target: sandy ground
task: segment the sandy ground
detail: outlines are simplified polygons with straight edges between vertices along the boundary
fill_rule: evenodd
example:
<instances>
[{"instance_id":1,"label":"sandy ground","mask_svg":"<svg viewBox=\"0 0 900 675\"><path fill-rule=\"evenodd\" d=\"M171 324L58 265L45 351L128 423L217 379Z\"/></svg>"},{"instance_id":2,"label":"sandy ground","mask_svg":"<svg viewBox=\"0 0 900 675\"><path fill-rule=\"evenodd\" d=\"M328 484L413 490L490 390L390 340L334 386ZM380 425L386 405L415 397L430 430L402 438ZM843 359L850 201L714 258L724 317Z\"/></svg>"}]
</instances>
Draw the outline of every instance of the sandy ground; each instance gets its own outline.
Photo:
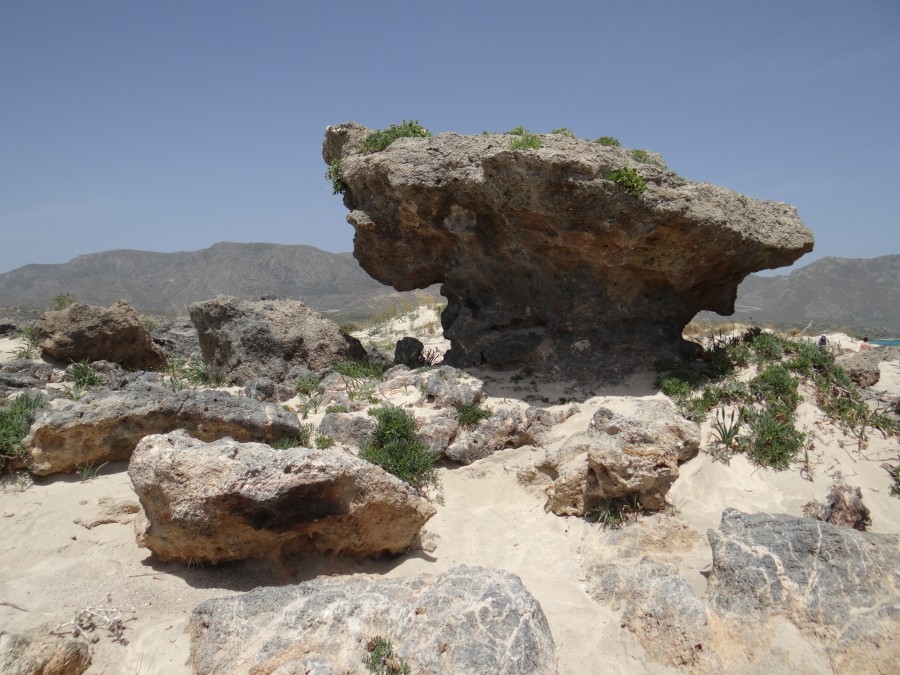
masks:
<instances>
[{"instance_id":1,"label":"sandy ground","mask_svg":"<svg viewBox=\"0 0 900 675\"><path fill-rule=\"evenodd\" d=\"M90 673L186 673L190 642L183 632L191 610L204 599L244 592L256 586L297 582L323 574L375 573L390 576L437 573L461 563L505 569L519 575L546 612L557 647L560 673L658 673L672 670L649 661L636 639L621 627L619 614L592 600L587 592L586 563L646 555L676 564L699 596L705 592L706 581L701 572L712 561L705 530L716 527L723 508L801 515L804 503L824 497L838 472L863 490L863 499L872 512L873 532L900 532L900 499L889 496L889 476L880 464L900 454L897 440L874 437L862 452L822 418L816 409L803 403L800 424L815 437L807 471L798 466L782 472L759 468L736 456L727 465L713 460L705 451L685 464L668 497L674 507L666 513L644 517L624 531L610 532L579 518L563 518L545 512L541 486L523 486L517 470L532 465L541 449L530 446L504 451L466 467L441 467L444 501L424 530L423 549L394 559L359 561L336 558L312 558L287 570L261 561L193 569L177 564L162 564L136 545L130 514L106 517L114 522L93 525L102 515L128 503L136 504L124 463L104 467L98 476L83 481L75 475L32 480L23 474L5 478L0 489L0 533L5 547L0 562L0 626L7 630L50 629L73 618L75 611L90 605L119 608L128 619L124 645L98 630ZM657 396L650 375L635 377L619 386L579 398L570 383L538 384L502 373L482 372L491 406L518 401L557 403L573 397L580 411L553 430L549 450L570 435L584 430L597 407L605 405L627 412L640 398ZM900 395L898 364L884 364L880 386ZM0 339L0 359L8 360L16 349ZM709 439L709 427L703 426L704 442Z\"/></svg>"}]
</instances>

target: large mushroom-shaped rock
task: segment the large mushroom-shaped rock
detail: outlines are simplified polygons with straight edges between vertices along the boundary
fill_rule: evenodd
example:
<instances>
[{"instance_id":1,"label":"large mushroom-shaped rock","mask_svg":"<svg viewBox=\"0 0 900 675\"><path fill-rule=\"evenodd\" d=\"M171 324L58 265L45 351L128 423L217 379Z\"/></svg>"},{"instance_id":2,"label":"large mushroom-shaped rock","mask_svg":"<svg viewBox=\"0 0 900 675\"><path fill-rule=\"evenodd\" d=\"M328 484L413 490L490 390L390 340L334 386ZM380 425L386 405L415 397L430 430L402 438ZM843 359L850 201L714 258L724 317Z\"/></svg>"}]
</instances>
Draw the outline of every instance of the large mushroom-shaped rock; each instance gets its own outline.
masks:
<instances>
[{"instance_id":1,"label":"large mushroom-shaped rock","mask_svg":"<svg viewBox=\"0 0 900 675\"><path fill-rule=\"evenodd\" d=\"M217 562L243 559L292 556L305 553L338 554L360 557L406 552L425 522L435 514L435 508L409 485L375 465L344 452L297 448L279 451L259 443L240 443L228 437L207 444L178 431L144 438L133 452L128 472L144 513L136 522L138 544L151 550L162 560Z\"/></svg>"},{"instance_id":2,"label":"large mushroom-shaped rock","mask_svg":"<svg viewBox=\"0 0 900 675\"><path fill-rule=\"evenodd\" d=\"M604 407L598 409L585 432L570 436L558 450L552 451L538 464L538 468L553 478L547 489L547 508L559 515L584 515L592 509L606 502L636 500L645 510L659 510L665 506L667 493L677 478L681 464L697 455L700 442L700 430L698 425L683 418L669 400L638 400L633 401L634 409L626 414Z\"/></svg>"},{"instance_id":3,"label":"large mushroom-shaped rock","mask_svg":"<svg viewBox=\"0 0 900 675\"><path fill-rule=\"evenodd\" d=\"M315 371L342 361L364 359L367 354L359 341L346 333L334 322L325 318L297 300L267 300L252 302L225 296L218 296L212 300L191 304L188 309L198 333L203 359L213 374L221 376L233 383L242 385L260 377L270 377L280 382L295 366L304 366Z\"/></svg>"},{"instance_id":4,"label":"large mushroom-shaped rock","mask_svg":"<svg viewBox=\"0 0 900 675\"><path fill-rule=\"evenodd\" d=\"M75 471L79 467L111 461L127 460L138 443L145 436L183 429L195 437L207 441L229 436L240 441L257 441L272 442L286 437L302 435L303 429L296 416L271 403L262 403L250 398L233 396L225 392L185 390L174 392L152 384L133 383L118 391L96 391L75 402L65 402L53 409L47 409L39 413L23 443L29 453L28 469L38 475Z\"/></svg>"},{"instance_id":5,"label":"large mushroom-shaped rock","mask_svg":"<svg viewBox=\"0 0 900 675\"><path fill-rule=\"evenodd\" d=\"M363 665L381 641L389 642L395 668L378 667L371 672L401 672L402 663L418 674L461 673L528 674L535 675L557 673L555 647L543 609L516 576L508 572L461 565L437 576L425 575L396 579L359 575L347 578L320 577L294 586L263 587L235 597L207 600L194 609L187 629L191 637L190 664L194 672L265 673L359 673L369 671Z\"/></svg>"},{"instance_id":6,"label":"large mushroom-shaped rock","mask_svg":"<svg viewBox=\"0 0 900 675\"><path fill-rule=\"evenodd\" d=\"M34 325L35 335L42 352L51 358L67 362L104 360L117 363L127 368L136 368L148 370L160 368L166 363L165 354L153 341L141 315L124 300L120 300L108 308L75 303L62 310L45 312Z\"/></svg>"},{"instance_id":7,"label":"large mushroom-shaped rock","mask_svg":"<svg viewBox=\"0 0 900 675\"><path fill-rule=\"evenodd\" d=\"M354 256L371 276L402 291L440 283L449 304L440 317L451 347L444 360L451 365L531 366L540 371L585 377L616 376L682 348L681 330L700 309L732 314L738 284L752 271L788 265L813 248L813 238L791 205L752 199L718 186L684 180L649 156L557 134L541 135L542 148L510 150L511 134L461 135L449 132L432 137L400 138L378 153L360 147L370 130L352 122L327 128L323 152L324 161L338 170L351 225L355 227ZM637 196L607 176L620 169L637 170L647 189Z\"/></svg>"}]
</instances>

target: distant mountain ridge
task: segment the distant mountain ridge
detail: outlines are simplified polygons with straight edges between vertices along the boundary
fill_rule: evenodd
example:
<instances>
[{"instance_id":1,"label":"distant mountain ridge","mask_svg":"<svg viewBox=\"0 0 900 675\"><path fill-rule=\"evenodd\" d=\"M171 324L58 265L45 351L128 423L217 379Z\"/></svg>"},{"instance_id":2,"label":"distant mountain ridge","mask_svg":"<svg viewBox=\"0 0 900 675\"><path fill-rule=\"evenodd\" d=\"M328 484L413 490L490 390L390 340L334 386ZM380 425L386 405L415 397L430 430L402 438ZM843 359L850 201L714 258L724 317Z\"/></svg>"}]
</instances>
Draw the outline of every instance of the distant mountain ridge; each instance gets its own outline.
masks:
<instances>
[{"instance_id":1,"label":"distant mountain ridge","mask_svg":"<svg viewBox=\"0 0 900 675\"><path fill-rule=\"evenodd\" d=\"M766 277L757 275L748 276L738 289L734 319L742 322L771 323L778 325L804 327L811 321L813 331L846 327L861 333L894 337L900 335L900 255L893 254L870 259L857 259L824 257L786 275ZM722 318L714 314L704 312L700 318Z\"/></svg>"},{"instance_id":2,"label":"distant mountain ridge","mask_svg":"<svg viewBox=\"0 0 900 675\"><path fill-rule=\"evenodd\" d=\"M106 306L124 297L141 313L186 315L186 305L222 294L248 299L272 295L279 298L298 299L319 311L347 320L358 320L409 294L401 294L369 277L350 253L333 254L311 246L258 243L238 243L222 242L202 250L170 253L129 250L114 250L82 255L62 264L30 264L0 275L0 307L29 307L46 309L57 293L71 293L81 302Z\"/></svg>"}]
</instances>

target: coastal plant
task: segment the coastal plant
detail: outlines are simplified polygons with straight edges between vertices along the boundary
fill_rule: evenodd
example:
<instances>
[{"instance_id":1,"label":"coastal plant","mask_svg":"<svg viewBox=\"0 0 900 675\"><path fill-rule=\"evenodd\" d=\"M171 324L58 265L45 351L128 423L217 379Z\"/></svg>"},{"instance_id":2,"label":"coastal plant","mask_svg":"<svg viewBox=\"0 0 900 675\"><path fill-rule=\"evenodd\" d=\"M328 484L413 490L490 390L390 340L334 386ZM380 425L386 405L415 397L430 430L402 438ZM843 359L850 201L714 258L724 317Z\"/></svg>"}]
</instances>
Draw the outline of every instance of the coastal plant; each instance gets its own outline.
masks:
<instances>
[{"instance_id":1,"label":"coastal plant","mask_svg":"<svg viewBox=\"0 0 900 675\"><path fill-rule=\"evenodd\" d=\"M344 194L347 188L340 175L341 158L335 158L329 165L324 177L332 183L333 194Z\"/></svg>"},{"instance_id":2,"label":"coastal plant","mask_svg":"<svg viewBox=\"0 0 900 675\"><path fill-rule=\"evenodd\" d=\"M101 386L107 383L105 378L94 370L86 359L79 362L74 362L67 368L65 377L67 381L71 381L78 387L82 389L88 389L95 386Z\"/></svg>"},{"instance_id":3,"label":"coastal plant","mask_svg":"<svg viewBox=\"0 0 900 675\"><path fill-rule=\"evenodd\" d=\"M35 325L31 323L22 328L21 334L22 346L16 352L16 358L25 359L30 359L35 358L39 351L39 346L37 338Z\"/></svg>"},{"instance_id":4,"label":"coastal plant","mask_svg":"<svg viewBox=\"0 0 900 675\"><path fill-rule=\"evenodd\" d=\"M93 461L85 465L80 465L76 467L76 471L82 483L89 481L97 476L102 468L108 464L108 461L96 466Z\"/></svg>"},{"instance_id":5,"label":"coastal plant","mask_svg":"<svg viewBox=\"0 0 900 675\"><path fill-rule=\"evenodd\" d=\"M348 406L341 404L333 404L326 407L325 412L328 413L344 413L348 412Z\"/></svg>"},{"instance_id":6,"label":"coastal plant","mask_svg":"<svg viewBox=\"0 0 900 675\"><path fill-rule=\"evenodd\" d=\"M460 403L455 406L457 413L459 424L464 427L475 427L481 420L488 419L491 415L491 411L475 403L469 404Z\"/></svg>"},{"instance_id":7,"label":"coastal plant","mask_svg":"<svg viewBox=\"0 0 900 675\"><path fill-rule=\"evenodd\" d=\"M646 183L634 168L627 167L623 167L606 174L604 178L612 181L623 187L632 197L639 197L646 189Z\"/></svg>"},{"instance_id":8,"label":"coastal plant","mask_svg":"<svg viewBox=\"0 0 900 675\"><path fill-rule=\"evenodd\" d=\"M76 303L77 299L73 294L65 292L67 293L59 293L54 296L51 302L51 309L55 311L60 311Z\"/></svg>"},{"instance_id":9,"label":"coastal plant","mask_svg":"<svg viewBox=\"0 0 900 675\"><path fill-rule=\"evenodd\" d=\"M571 130L566 127L561 127L554 130L550 133L562 135L571 138L576 138L575 134Z\"/></svg>"},{"instance_id":10,"label":"coastal plant","mask_svg":"<svg viewBox=\"0 0 900 675\"><path fill-rule=\"evenodd\" d=\"M362 145L363 149L372 152L376 152L384 150L399 138L408 137L429 137L432 135L430 131L419 124L418 120L404 120L399 124L392 124L386 129L374 131L367 136Z\"/></svg>"},{"instance_id":11,"label":"coastal plant","mask_svg":"<svg viewBox=\"0 0 900 675\"><path fill-rule=\"evenodd\" d=\"M368 378L381 380L387 367L387 364L366 360L352 360L340 362L330 367L332 371L351 378Z\"/></svg>"},{"instance_id":12,"label":"coastal plant","mask_svg":"<svg viewBox=\"0 0 900 675\"><path fill-rule=\"evenodd\" d=\"M165 372L170 376L170 387L177 391L185 387L185 383L195 386L220 386L224 385L224 379L221 375L212 373L206 364L201 360L190 358L186 360L178 358L172 358L167 361Z\"/></svg>"},{"instance_id":13,"label":"coastal plant","mask_svg":"<svg viewBox=\"0 0 900 675\"><path fill-rule=\"evenodd\" d=\"M636 521L643 508L635 494L628 498L619 498L603 500L586 511L585 518L588 522L599 524L602 528L607 530L618 529Z\"/></svg>"},{"instance_id":14,"label":"coastal plant","mask_svg":"<svg viewBox=\"0 0 900 675\"><path fill-rule=\"evenodd\" d=\"M330 436L326 435L321 435L316 437L315 442L315 447L319 449L327 449L333 447L335 443L334 439Z\"/></svg>"},{"instance_id":15,"label":"coastal plant","mask_svg":"<svg viewBox=\"0 0 900 675\"><path fill-rule=\"evenodd\" d=\"M0 470L4 469L11 460L23 460L27 455L27 451L22 443L23 439L26 437L35 418L37 410L43 407L44 399L39 396L21 395L0 405Z\"/></svg>"},{"instance_id":16,"label":"coastal plant","mask_svg":"<svg viewBox=\"0 0 900 675\"><path fill-rule=\"evenodd\" d=\"M641 149L637 149L632 151L632 158L636 161L640 163L648 164L653 165L659 165L658 161L653 158L648 151Z\"/></svg>"},{"instance_id":17,"label":"coastal plant","mask_svg":"<svg viewBox=\"0 0 900 675\"><path fill-rule=\"evenodd\" d=\"M884 467L888 472L892 482L890 489L890 494L896 497L900 497L900 456L898 456L895 464L885 464Z\"/></svg>"},{"instance_id":18,"label":"coastal plant","mask_svg":"<svg viewBox=\"0 0 900 675\"><path fill-rule=\"evenodd\" d=\"M619 140L614 137L610 136L602 136L593 141L603 146L612 147L620 147L621 145Z\"/></svg>"},{"instance_id":19,"label":"coastal plant","mask_svg":"<svg viewBox=\"0 0 900 675\"><path fill-rule=\"evenodd\" d=\"M322 378L316 373L309 372L302 375L297 381L296 387L299 395L308 396L315 392Z\"/></svg>"},{"instance_id":20,"label":"coastal plant","mask_svg":"<svg viewBox=\"0 0 900 675\"><path fill-rule=\"evenodd\" d=\"M510 140L508 148L512 151L520 151L524 150L537 149L543 146L543 142L539 135L522 130L524 132L520 134L515 134L517 137ZM516 129L521 129L521 127L517 127Z\"/></svg>"},{"instance_id":21,"label":"coastal plant","mask_svg":"<svg viewBox=\"0 0 900 675\"><path fill-rule=\"evenodd\" d=\"M730 449L734 445L740 431L743 409L733 410L731 412L730 417L726 417L726 412L723 405L716 413L715 418L712 423L714 433L716 438L716 442Z\"/></svg>"},{"instance_id":22,"label":"coastal plant","mask_svg":"<svg viewBox=\"0 0 900 675\"><path fill-rule=\"evenodd\" d=\"M750 458L759 464L779 470L787 469L804 444L805 434L796 429L793 417L783 408L764 408L758 411L751 410L747 412L747 424L751 431L747 443L743 447Z\"/></svg>"},{"instance_id":23,"label":"coastal plant","mask_svg":"<svg viewBox=\"0 0 900 675\"><path fill-rule=\"evenodd\" d=\"M398 407L390 406L370 409L369 414L375 417L377 422L375 431L371 437L363 442L360 457L379 466L422 492L431 487L439 488L439 478L434 466L435 458L429 453L427 444L417 432L415 418L412 412Z\"/></svg>"},{"instance_id":24,"label":"coastal plant","mask_svg":"<svg viewBox=\"0 0 900 675\"><path fill-rule=\"evenodd\" d=\"M377 636L367 643L366 648L367 655L363 659L363 664L367 670L375 675L406 675L411 673L411 666L394 653L391 641L381 636Z\"/></svg>"},{"instance_id":25,"label":"coastal plant","mask_svg":"<svg viewBox=\"0 0 900 675\"><path fill-rule=\"evenodd\" d=\"M269 444L275 449L282 450L298 447L309 447L310 440L312 435L313 427L311 424L304 424L300 426L300 433L296 435L282 437L276 441Z\"/></svg>"}]
</instances>

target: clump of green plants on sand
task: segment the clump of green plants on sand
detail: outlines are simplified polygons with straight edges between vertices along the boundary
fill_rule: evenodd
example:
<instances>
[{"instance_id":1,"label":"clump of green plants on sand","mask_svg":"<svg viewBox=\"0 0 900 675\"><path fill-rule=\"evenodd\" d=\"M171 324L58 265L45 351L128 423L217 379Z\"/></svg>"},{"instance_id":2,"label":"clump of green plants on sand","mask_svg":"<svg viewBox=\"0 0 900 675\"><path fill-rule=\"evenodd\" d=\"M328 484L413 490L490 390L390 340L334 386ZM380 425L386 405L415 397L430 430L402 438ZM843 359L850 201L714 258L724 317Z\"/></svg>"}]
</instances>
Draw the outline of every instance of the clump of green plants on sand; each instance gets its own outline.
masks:
<instances>
[{"instance_id":1,"label":"clump of green plants on sand","mask_svg":"<svg viewBox=\"0 0 900 675\"><path fill-rule=\"evenodd\" d=\"M427 444L417 432L415 418L412 412L398 407L391 406L370 409L369 414L375 417L377 422L376 429L372 437L363 443L360 457L381 467L390 473L411 485L421 492L440 487L439 477L434 466L435 458L429 453Z\"/></svg>"},{"instance_id":2,"label":"clump of green plants on sand","mask_svg":"<svg viewBox=\"0 0 900 675\"><path fill-rule=\"evenodd\" d=\"M584 518L590 522L599 524L603 529L619 529L636 521L642 510L641 504L635 495L628 498L607 499L588 509Z\"/></svg>"},{"instance_id":3,"label":"clump of green plants on sand","mask_svg":"<svg viewBox=\"0 0 900 675\"><path fill-rule=\"evenodd\" d=\"M543 146L543 142L539 135L527 131L524 127L520 125L508 131L507 134L517 136L510 141L508 148L513 151L519 151L539 148Z\"/></svg>"},{"instance_id":4,"label":"clump of green plants on sand","mask_svg":"<svg viewBox=\"0 0 900 675\"><path fill-rule=\"evenodd\" d=\"M471 404L460 404L456 405L456 409L458 417L459 424L464 427L474 427L481 421L491 416L491 411L475 403Z\"/></svg>"},{"instance_id":5,"label":"clump of green plants on sand","mask_svg":"<svg viewBox=\"0 0 900 675\"><path fill-rule=\"evenodd\" d=\"M21 335L22 344L16 352L16 358L27 359L32 359L36 357L39 352L39 346L35 326L33 323L27 325L22 328Z\"/></svg>"},{"instance_id":6,"label":"clump of green plants on sand","mask_svg":"<svg viewBox=\"0 0 900 675\"><path fill-rule=\"evenodd\" d=\"M106 379L99 373L94 370L89 362L85 359L80 362L73 363L67 368L65 378L68 381L72 382L78 387L84 389L88 389L95 386L101 386L106 384Z\"/></svg>"},{"instance_id":7,"label":"clump of green plants on sand","mask_svg":"<svg viewBox=\"0 0 900 675\"><path fill-rule=\"evenodd\" d=\"M335 364L331 368L332 371L351 378L371 378L381 380L389 364L365 360L356 360L354 361L346 361Z\"/></svg>"},{"instance_id":8,"label":"clump of green plants on sand","mask_svg":"<svg viewBox=\"0 0 900 675\"><path fill-rule=\"evenodd\" d=\"M620 147L621 145L619 140L614 137L610 136L603 136L598 138L593 141L603 146L612 147Z\"/></svg>"},{"instance_id":9,"label":"clump of green plants on sand","mask_svg":"<svg viewBox=\"0 0 900 675\"><path fill-rule=\"evenodd\" d=\"M368 671L376 675L408 675L411 671L411 666L394 653L391 641L381 636L377 636L366 644L367 655L363 658L363 664Z\"/></svg>"},{"instance_id":10,"label":"clump of green plants on sand","mask_svg":"<svg viewBox=\"0 0 900 675\"><path fill-rule=\"evenodd\" d=\"M35 396L21 395L11 400L7 400L0 403L0 470L5 469L10 462L21 461L27 457L27 451L21 442L27 435L36 415L36 411L42 407L44 403L43 397Z\"/></svg>"},{"instance_id":11,"label":"clump of green plants on sand","mask_svg":"<svg viewBox=\"0 0 900 675\"><path fill-rule=\"evenodd\" d=\"M628 167L623 167L605 174L604 178L612 181L623 187L632 197L639 197L646 189L646 184L644 180L635 169Z\"/></svg>"},{"instance_id":12,"label":"clump of green plants on sand","mask_svg":"<svg viewBox=\"0 0 900 675\"><path fill-rule=\"evenodd\" d=\"M190 358L186 360L174 358L167 361L165 372L169 377L169 386L176 391L190 386L194 387L201 386L221 386L225 383L223 377L210 371L206 364L201 360Z\"/></svg>"},{"instance_id":13,"label":"clump of green plants on sand","mask_svg":"<svg viewBox=\"0 0 900 675\"><path fill-rule=\"evenodd\" d=\"M898 435L898 425L889 417L870 409L849 376L835 361L833 353L807 341L797 341L753 327L741 335L716 339L701 361L680 361L662 365L663 374L658 380L661 391L674 400L683 415L697 422L703 421L711 409L718 407L712 425L719 456L726 460L730 452L744 452L758 464L779 469L787 469L809 445L806 435L796 427L796 410L801 401L800 384L808 383L814 393L816 403L836 425L857 438L862 448L872 429L887 435ZM757 373L746 382L737 380L737 370L753 365Z\"/></svg>"},{"instance_id":14,"label":"clump of green plants on sand","mask_svg":"<svg viewBox=\"0 0 900 675\"><path fill-rule=\"evenodd\" d=\"M429 137L432 135L430 131L419 124L418 120L404 121L399 124L392 124L386 129L374 131L367 136L362 145L363 149L367 150L371 152L376 152L384 150L399 138L408 137Z\"/></svg>"},{"instance_id":15,"label":"clump of green plants on sand","mask_svg":"<svg viewBox=\"0 0 900 675\"><path fill-rule=\"evenodd\" d=\"M305 424L300 426L300 433L296 435L283 437L269 444L275 449L282 450L298 447L309 447L313 429L312 424Z\"/></svg>"}]
</instances>

